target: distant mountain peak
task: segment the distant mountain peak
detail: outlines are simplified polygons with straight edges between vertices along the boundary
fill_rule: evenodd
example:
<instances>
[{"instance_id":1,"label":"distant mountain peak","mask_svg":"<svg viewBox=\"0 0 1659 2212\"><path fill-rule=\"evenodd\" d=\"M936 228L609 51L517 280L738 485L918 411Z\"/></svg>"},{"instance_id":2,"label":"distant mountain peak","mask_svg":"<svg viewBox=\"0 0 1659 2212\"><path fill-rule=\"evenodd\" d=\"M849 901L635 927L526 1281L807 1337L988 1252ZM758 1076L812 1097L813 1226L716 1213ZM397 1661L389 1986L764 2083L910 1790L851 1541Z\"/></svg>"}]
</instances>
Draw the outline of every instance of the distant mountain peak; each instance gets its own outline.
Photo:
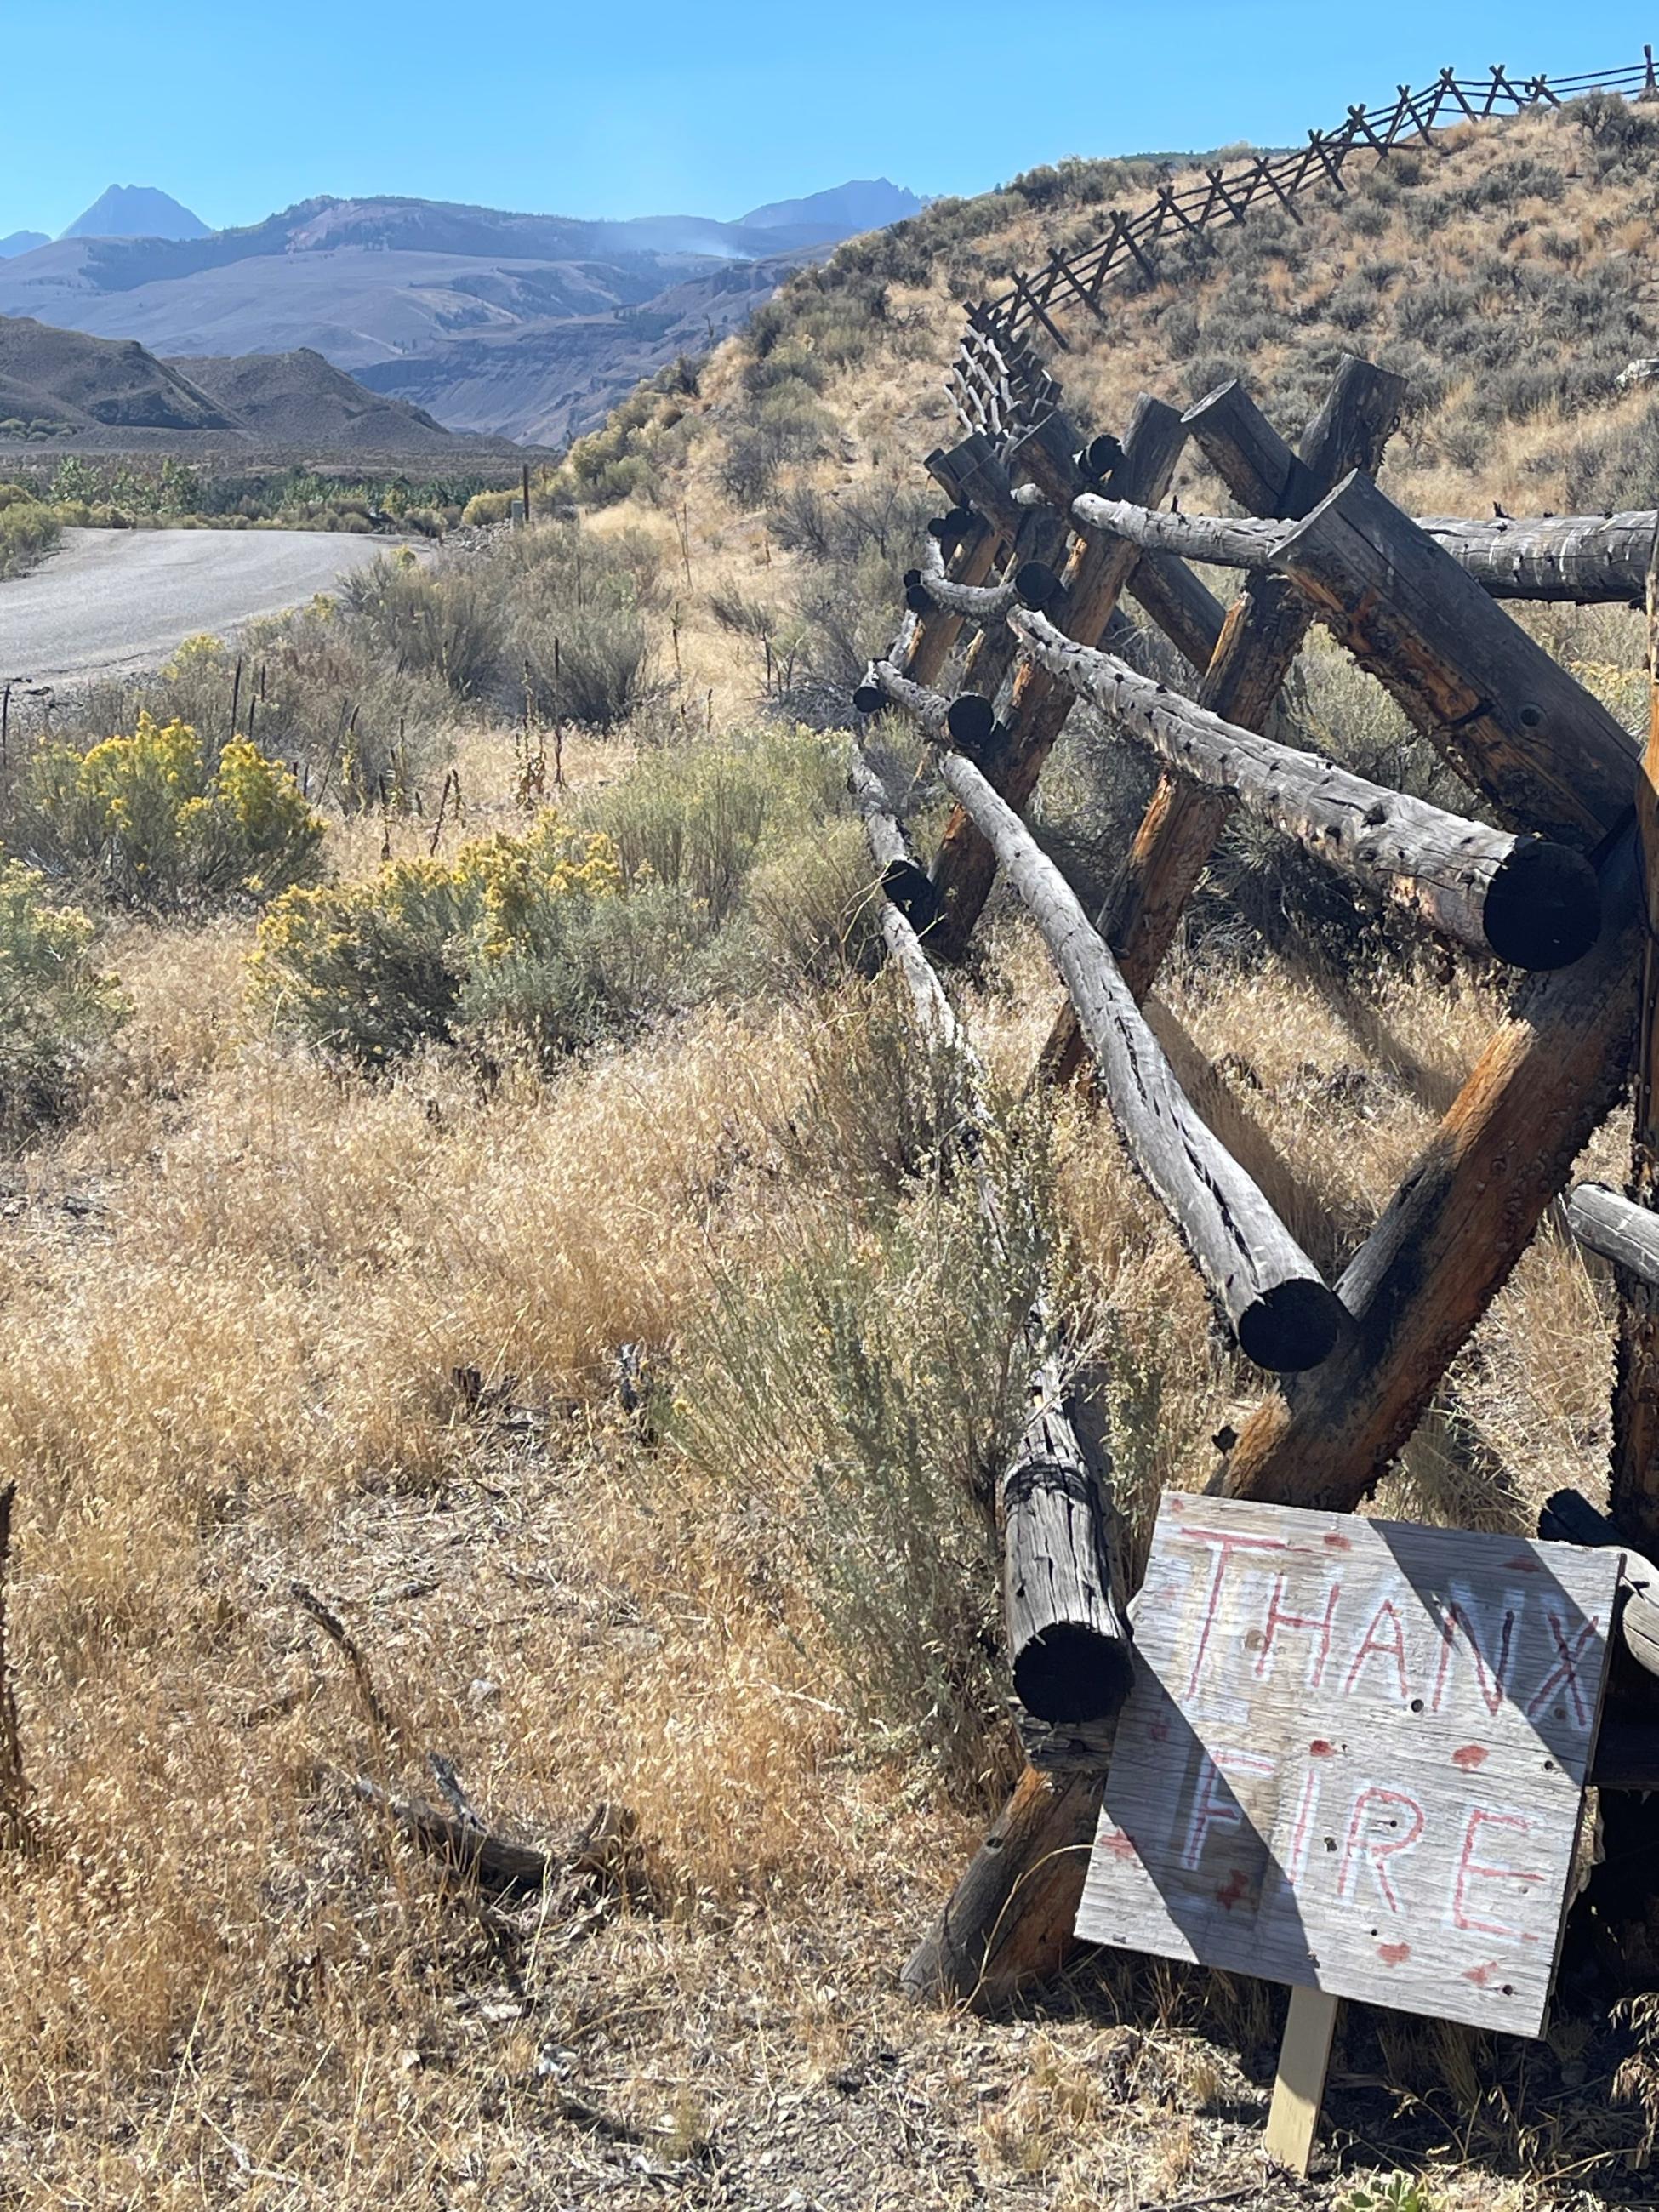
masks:
<instances>
[{"instance_id":1,"label":"distant mountain peak","mask_svg":"<svg viewBox=\"0 0 1659 2212\"><path fill-rule=\"evenodd\" d=\"M805 197L763 205L738 218L742 227L751 228L810 228L822 222L827 235L844 236L884 227L920 212L926 203L914 192L884 179L855 180Z\"/></svg>"},{"instance_id":2,"label":"distant mountain peak","mask_svg":"<svg viewBox=\"0 0 1659 2212\"><path fill-rule=\"evenodd\" d=\"M195 240L212 235L210 227L168 194L151 185L112 185L61 234L62 238L94 237L157 238L172 240Z\"/></svg>"},{"instance_id":3,"label":"distant mountain peak","mask_svg":"<svg viewBox=\"0 0 1659 2212\"><path fill-rule=\"evenodd\" d=\"M0 259L13 258L52 242L46 234L21 229L0 238Z\"/></svg>"}]
</instances>

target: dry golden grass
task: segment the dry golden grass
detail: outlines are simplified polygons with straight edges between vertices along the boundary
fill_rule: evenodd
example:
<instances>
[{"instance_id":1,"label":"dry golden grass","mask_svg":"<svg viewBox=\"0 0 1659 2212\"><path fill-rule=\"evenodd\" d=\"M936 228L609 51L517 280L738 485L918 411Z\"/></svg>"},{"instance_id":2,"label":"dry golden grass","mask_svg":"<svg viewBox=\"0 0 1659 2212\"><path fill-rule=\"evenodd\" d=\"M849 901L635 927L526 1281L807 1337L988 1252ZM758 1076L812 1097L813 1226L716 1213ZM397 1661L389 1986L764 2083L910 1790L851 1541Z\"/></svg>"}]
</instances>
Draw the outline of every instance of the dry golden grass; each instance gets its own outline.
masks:
<instances>
[{"instance_id":1,"label":"dry golden grass","mask_svg":"<svg viewBox=\"0 0 1659 2212\"><path fill-rule=\"evenodd\" d=\"M489 1093L438 1059L374 1086L279 1050L237 1011L242 927L125 931L113 950L136 1009L119 1071L80 1126L20 1163L0 1237L0 1476L20 1485L12 1626L40 1854L0 1872L0 2166L19 2205L272 2203L558 2203L703 2187L706 2138L721 2144L735 2202L777 2202L761 2148L817 2202L964 2203L982 2185L1078 2205L1137 2176L1149 2201L1248 2176L1264 2027L1195 2044L1185 1996L1151 2043L1139 2001L1112 2027L1083 1986L1039 2034L915 2019L889 1994L891 1970L973 1833L911 1753L853 1727L806 1591L789 1578L788 1488L739 1494L645 1439L612 1402L617 1346L672 1347L746 1249L763 1276L790 1209L836 1202L782 1140L811 1082L825 1005L706 1015L543 1084L512 1071ZM1231 1085L1345 1242L1361 1230L1430 1119L1401 1064L1455 1076L1493 1011L1475 988L1403 988L1371 1021L1276 971L1171 975L1169 1009L1202 1048L1231 1052ZM1102 1123L1067 1102L1054 1131L1076 1310L1111 1354L1113 1415L1132 1504L1202 1473L1207 1437L1252 1389L1214 1337L1192 1273ZM445 1749L489 1813L557 1838L605 1799L636 1810L654 1902L606 1912L568 1900L482 1925L347 1794L362 1771L430 1790L418 1753ZM1607 1318L1580 1263L1546 1239L1482 1330L1457 1407L1510 1472L1516 1526L1553 1482L1596 1479ZM1052 1012L1037 949L1012 921L972 1019L995 1066L1018 1074ZM379 1741L339 1661L286 1594L295 1576L319 1589L359 1635L404 1738ZM1402 1480L1417 1510L1468 1510L1460 1473L1421 1441Z\"/></svg>"},{"instance_id":2,"label":"dry golden grass","mask_svg":"<svg viewBox=\"0 0 1659 2212\"><path fill-rule=\"evenodd\" d=\"M744 2208L1285 2203L1257 2150L1280 2001L1268 1990L1118 1960L1083 1967L1023 2020L995 2025L911 2013L893 1973L970 1848L1009 1739L993 1724L979 1797L923 1751L921 1724L861 1725L856 1664L830 1632L796 1540L809 1467L797 1439L732 1474L617 1402L622 1346L671 1392L734 1280L762 1310L799 1255L859 1217L860 1164L809 1134L827 1070L858 1063L883 1003L859 981L702 1012L544 1078L436 1054L375 1085L285 1049L243 1006L244 922L118 927L107 943L134 1014L81 1122L8 1166L0 1211L0 1480L19 1486L9 1624L38 1851L0 1860L0 2198L20 2208L708 2204ZM1433 964L1362 993L1286 966L1174 960L1154 1017L1204 1100L1322 1261L1337 1268L1365 1233L1498 1015L1487 987ZM1608 2083L1624 2045L1567 2009L1536 2063L1454 2033L1355 2014L1339 2059L1321 2202L1392 2157L1428 2171L1431 2203L1495 2212L1641 2193L1649 2060ZM1102 1118L1073 1097L1046 1104L1066 1304L1099 1370L1123 1500L1140 1540L1161 1488L1204 1480L1215 1431L1249 1410L1258 1380L1228 1353L1184 1255ZM1607 1288L1547 1228L1489 1315L1382 1498L1421 1516L1529 1528L1548 1488L1601 1481L1610 1351ZM664 506L605 511L590 527L646 529L676 580L654 650L676 682L665 734L753 714L760 663L713 615L718 589L788 605L799 564L725 497L704 440ZM351 1788L359 1775L431 1796L428 1752L447 1753L492 1819L556 1843L605 1802L638 1816L641 1879L621 1898L562 1881L538 1905L486 1906L438 1876ZM833 378L824 398L846 434L805 477L828 491L906 469L945 432L939 375L957 318L943 286L895 295L932 341ZM1399 495L1423 507L1555 504L1547 459L1579 427L1542 416L1504 431L1473 474L1419 425L1390 466ZM1057 1003L1045 955L1019 918L1001 910L963 1010L999 1084L1019 1091ZM1064 365L1081 410L1120 424L1137 388L1183 397L1139 306ZM537 797L510 735L472 731L457 739L462 801L439 843L521 823ZM1632 624L1539 616L1540 633L1618 706L1631 702ZM362 816L330 831L343 876L428 849L434 821ZM398 1732L389 1740L289 1585L316 1589L356 1636ZM1594 252L1647 249L1583 193L1551 211ZM636 757L633 740L568 740L568 787L588 792ZM1455 133L1449 177L1499 159L1498 133ZM1353 240L1318 233L1313 290L1349 272ZM704 380L704 408L738 406L735 349ZM1045 224L1029 213L990 246L1042 259ZM1616 1177L1627 1132L1610 1127L1590 1165ZM1540 118L1502 143L1553 144ZM1483 241L1437 239L1450 265Z\"/></svg>"}]
</instances>

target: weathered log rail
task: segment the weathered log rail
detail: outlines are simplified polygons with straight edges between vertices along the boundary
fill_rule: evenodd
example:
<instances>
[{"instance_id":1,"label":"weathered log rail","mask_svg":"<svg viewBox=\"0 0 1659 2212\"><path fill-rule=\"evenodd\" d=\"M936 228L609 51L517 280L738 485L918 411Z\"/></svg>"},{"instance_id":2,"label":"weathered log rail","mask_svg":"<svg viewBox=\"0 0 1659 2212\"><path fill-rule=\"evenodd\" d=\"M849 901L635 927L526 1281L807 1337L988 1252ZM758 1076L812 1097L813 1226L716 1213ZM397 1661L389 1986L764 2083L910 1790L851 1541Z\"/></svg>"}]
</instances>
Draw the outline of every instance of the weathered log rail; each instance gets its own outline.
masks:
<instances>
[{"instance_id":1,"label":"weathered log rail","mask_svg":"<svg viewBox=\"0 0 1659 2212\"><path fill-rule=\"evenodd\" d=\"M986 743L978 702L964 715L971 694L953 702L924 692L885 663L877 663L869 680L886 698L912 714L941 746L940 775L1015 883L1063 976L1097 1062L1104 1094L1133 1161L1168 1210L1247 1358L1276 1372L1304 1371L1330 1355L1342 1318L1327 1286L1259 1190L1194 1113L1104 945L1060 872L979 767L958 750L966 723L981 748Z\"/></svg>"},{"instance_id":2,"label":"weathered log rail","mask_svg":"<svg viewBox=\"0 0 1659 2212\"><path fill-rule=\"evenodd\" d=\"M1008 616L1030 654L1172 769L1206 787L1238 800L1310 851L1414 911L1441 933L1525 969L1567 966L1587 953L1601 930L1600 894L1594 870L1581 854L1550 842L1500 832L1352 775L1328 761L1236 726L1133 671L1110 654L1078 646L1041 615L1015 609Z\"/></svg>"},{"instance_id":3,"label":"weathered log rail","mask_svg":"<svg viewBox=\"0 0 1659 2212\"><path fill-rule=\"evenodd\" d=\"M854 693L860 713L902 712L921 730L956 812L930 872L891 819L871 840L891 909L883 928L896 962L943 1001L934 967L959 963L999 871L1035 923L1066 986L1065 1012L1040 1070L1050 1079L1086 1060L1131 1158L1163 1201L1242 1350L1273 1374L1257 1411L1218 1440L1211 1488L1273 1502L1353 1510L1387 1470L1565 1185L1574 1158L1628 1085L1644 962L1659 1001L1659 875L1643 869L1632 806L1648 787L1637 740L1504 610L1520 598L1628 602L1653 572L1656 515L1413 520L1371 480L1400 406L1399 380L1351 360L1297 450L1233 383L1179 416L1144 397L1122 444L1078 435L1048 376L1042 422L999 447L978 431L927 465L953 504L909 579L899 635ZM1328 1289L1261 1189L1194 1108L1139 1011L1229 809L1243 807L1403 906L1437 932L1534 974L1333 1291ZM915 1992L995 2005L1064 1958L1109 1747L1110 1712L1098 1729L1079 1723L1067 1755L1038 1758L904 1978ZM1428 805L1284 742L1277 696L1314 621L1387 690L1476 793L1467 817ZM1026 820L1044 760L1079 698L1158 763L1160 781L1101 922L1092 925ZM1648 1299L1659 1293L1659 1235L1648 1206L1581 1189L1568 1218ZM1200 677L1195 699L1142 675L1114 647L1130 597ZM1193 438L1245 514L1197 517L1160 511L1176 454ZM1622 1711L1597 1780L1615 1790L1659 1774L1659 1709ZM1659 1674L1659 1598L1630 1591L1626 1638L1635 1656L1647 1628ZM1084 1524L1046 1537L1073 1587L1095 1542ZM1224 611L1188 562L1238 568L1243 588ZM1626 1482L1638 1523L1659 1494L1647 1477ZM1644 804L1659 826L1659 780Z\"/></svg>"},{"instance_id":4,"label":"weathered log rail","mask_svg":"<svg viewBox=\"0 0 1659 2212\"><path fill-rule=\"evenodd\" d=\"M1414 518L1418 528L1493 598L1576 604L1612 603L1639 607L1644 603L1647 574L1659 526L1659 510L1638 510L1607 515L1516 517L1482 522L1436 515ZM1146 551L1170 553L1201 563L1252 571L1273 570L1296 536L1293 524L1279 520L1159 512L1085 492L1071 501L1070 520L1086 532L1124 539Z\"/></svg>"}]
</instances>

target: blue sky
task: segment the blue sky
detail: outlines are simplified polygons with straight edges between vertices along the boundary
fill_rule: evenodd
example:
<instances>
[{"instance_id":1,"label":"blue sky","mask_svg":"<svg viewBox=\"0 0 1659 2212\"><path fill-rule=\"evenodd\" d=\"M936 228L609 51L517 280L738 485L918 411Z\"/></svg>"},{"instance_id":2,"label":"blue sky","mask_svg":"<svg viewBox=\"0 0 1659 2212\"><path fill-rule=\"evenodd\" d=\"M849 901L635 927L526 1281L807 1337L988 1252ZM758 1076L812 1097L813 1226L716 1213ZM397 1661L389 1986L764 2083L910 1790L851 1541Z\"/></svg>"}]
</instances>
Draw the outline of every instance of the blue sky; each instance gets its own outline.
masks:
<instances>
[{"instance_id":1,"label":"blue sky","mask_svg":"<svg viewBox=\"0 0 1659 2212\"><path fill-rule=\"evenodd\" d=\"M1659 0L1562 9L1552 0L1397 0L1372 10L1328 0L1048 0L1028 9L1006 0L836 0L830 7L647 1L572 9L556 0L342 0L331 8L227 0L0 0L0 58L7 88L0 159L0 228L59 231L110 182L158 184L216 226L246 222L314 193L396 192L580 216L687 211L723 216L856 176L886 175L921 192L974 191L1056 156L1302 139L1306 129L1452 63L1470 74L1499 60L1516 71L1568 74L1632 61L1659 31ZM1022 64L1027 46L1048 58L1040 73Z\"/></svg>"}]
</instances>

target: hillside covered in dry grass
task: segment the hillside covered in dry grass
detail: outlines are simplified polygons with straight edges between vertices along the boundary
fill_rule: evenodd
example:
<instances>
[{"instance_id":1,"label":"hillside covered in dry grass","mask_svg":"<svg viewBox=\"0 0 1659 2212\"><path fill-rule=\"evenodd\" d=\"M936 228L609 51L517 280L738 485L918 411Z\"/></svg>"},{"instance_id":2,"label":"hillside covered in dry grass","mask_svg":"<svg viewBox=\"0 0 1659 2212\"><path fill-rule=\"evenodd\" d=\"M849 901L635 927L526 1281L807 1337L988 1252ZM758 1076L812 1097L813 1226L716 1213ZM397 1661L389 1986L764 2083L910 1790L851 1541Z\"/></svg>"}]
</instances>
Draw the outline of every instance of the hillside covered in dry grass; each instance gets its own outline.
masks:
<instances>
[{"instance_id":1,"label":"hillside covered in dry grass","mask_svg":"<svg viewBox=\"0 0 1659 2212\"><path fill-rule=\"evenodd\" d=\"M1086 1960L1012 2021L917 2014L895 1979L1015 1769L983 1493L1019 1418L1024 1310L1039 1253L996 1243L940 1151L963 1110L957 1076L920 1054L876 957L871 863L843 794L846 684L891 629L931 497L919 457L953 435L940 386L963 295L1092 231L1146 168L1076 163L840 250L712 357L642 390L543 488L565 514L383 564L352 590L228 646L202 640L158 675L16 717L0 782L0 1083L9 1139L0 1200L0 1486L15 1483L0 1726L0 2196L18 2207L805 2207L1285 2204L1258 2149L1283 1996L1127 1959ZM1297 226L1254 220L1077 333L1058 373L1090 428L1119 427L1137 389L1182 400L1237 372L1291 434L1346 349L1406 369L1418 396L1383 480L1410 507L1525 511L1655 500L1655 402L1617 376L1649 351L1659 121L1604 106L1449 133L1444 157L1410 152ZM1156 1019L1203 1101L1323 1267L1362 1238L1494 1024L1505 987L1462 956L1409 947L1347 890L1235 833L1162 980ZM1259 1391L1091 1102L1026 1090L1059 991L1020 914L1000 904L956 996L994 1075L1003 1136L985 1163L1036 1229L1096 1395L1133 1530ZM1345 2025L1311 2203L1477 2212L1646 2201L1659 2075L1648 1999L1611 2003L1590 1963L1535 2047L1353 2008ZM1516 1271L1384 1493L1413 1516L1528 1528L1547 1489L1604 1480L1611 1291L1552 1227ZM1146 787L1108 732L1078 716L1045 778L1039 826L1080 882L1098 886ZM1396 781L1447 787L1381 694L1316 643L1286 703L1310 738ZM487 1894L411 1841L408 1801L453 1807L453 1795L553 1862L530 1894ZM1632 720L1644 693L1634 616L1535 617L1553 649ZM920 831L943 815L926 763L892 738ZM1613 1125L1589 1165L1617 1181L1628 1132Z\"/></svg>"}]
</instances>

